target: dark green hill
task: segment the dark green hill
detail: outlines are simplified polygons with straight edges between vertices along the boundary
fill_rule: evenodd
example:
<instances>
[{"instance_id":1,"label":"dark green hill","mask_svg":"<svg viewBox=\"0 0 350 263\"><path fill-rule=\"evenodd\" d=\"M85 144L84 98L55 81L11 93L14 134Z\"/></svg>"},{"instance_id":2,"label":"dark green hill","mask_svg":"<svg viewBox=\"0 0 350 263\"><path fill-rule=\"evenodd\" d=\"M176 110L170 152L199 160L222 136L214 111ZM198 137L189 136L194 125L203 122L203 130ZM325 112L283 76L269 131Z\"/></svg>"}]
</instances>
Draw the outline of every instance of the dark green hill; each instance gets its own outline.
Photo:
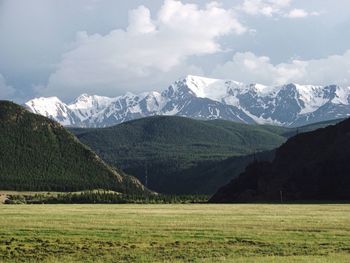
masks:
<instances>
[{"instance_id":1,"label":"dark green hill","mask_svg":"<svg viewBox=\"0 0 350 263\"><path fill-rule=\"evenodd\" d=\"M271 162L254 162L246 168L245 172L238 177L234 179L227 185L223 187L211 198L210 202L243 202L282 201L350 200L350 164L349 160L350 154L350 118L337 124L311 132L303 133L291 138L287 142L277 149L275 159Z\"/></svg>"},{"instance_id":2,"label":"dark green hill","mask_svg":"<svg viewBox=\"0 0 350 263\"><path fill-rule=\"evenodd\" d=\"M200 193L211 194L216 192L220 186L225 185L244 171L247 166L255 160L264 161L272 161L276 150L260 152L253 155L236 156L228 158L224 160L210 160L203 162L201 162L194 166L184 170L179 173L175 180L169 182L170 185L180 193ZM298 128L288 129L282 127L268 126L263 126L264 129L268 129L289 138L298 134L314 130L338 123L342 120L340 119L312 124Z\"/></svg>"},{"instance_id":3,"label":"dark green hill","mask_svg":"<svg viewBox=\"0 0 350 263\"><path fill-rule=\"evenodd\" d=\"M143 186L135 177L127 176L112 168L105 163L93 152L77 140L75 136L62 127L60 124L41 116L30 113L24 108L11 102L0 100L0 189L7 190L50 191L74 191L92 189L107 189L125 193L142 193L147 191Z\"/></svg>"},{"instance_id":4,"label":"dark green hill","mask_svg":"<svg viewBox=\"0 0 350 263\"><path fill-rule=\"evenodd\" d=\"M99 129L71 129L82 143L89 145L95 151L107 162L121 168L127 172L134 175L145 183L147 172L148 186L153 190L165 193L213 193L224 181L208 179L205 183L210 185L202 187L201 174L205 177L214 176L200 172L215 161L220 161L229 157L246 155L261 151L270 150L282 144L287 139L281 135L289 130L279 127L269 126L247 125L224 120L203 121L173 116L156 116L132 121L111 127ZM197 183L197 187L187 187Z\"/></svg>"}]
</instances>

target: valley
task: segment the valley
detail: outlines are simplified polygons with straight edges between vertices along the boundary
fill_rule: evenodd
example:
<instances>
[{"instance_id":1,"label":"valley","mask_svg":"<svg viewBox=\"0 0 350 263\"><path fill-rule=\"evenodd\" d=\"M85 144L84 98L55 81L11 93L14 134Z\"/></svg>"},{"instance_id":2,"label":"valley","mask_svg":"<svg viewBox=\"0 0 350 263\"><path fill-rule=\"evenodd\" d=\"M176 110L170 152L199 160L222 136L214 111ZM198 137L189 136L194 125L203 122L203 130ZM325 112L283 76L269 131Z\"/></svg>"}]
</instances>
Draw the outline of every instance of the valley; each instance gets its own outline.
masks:
<instances>
[{"instance_id":1,"label":"valley","mask_svg":"<svg viewBox=\"0 0 350 263\"><path fill-rule=\"evenodd\" d=\"M175 116L155 116L126 122L112 127L91 129L70 128L80 141L93 149L104 161L133 175L145 184L147 179L147 186L151 189L158 192L168 194L212 194L220 187L226 184L233 178L243 172L246 166L255 159L260 160L271 160L274 156L273 150L285 142L288 138L297 134L334 124L341 120L334 120L296 128L290 128L267 125L245 124L222 120L216 120L204 121Z\"/></svg>"},{"instance_id":2,"label":"valley","mask_svg":"<svg viewBox=\"0 0 350 263\"><path fill-rule=\"evenodd\" d=\"M101 0L0 0L0 263L238 263L350 263L350 1L242 0L136 0L123 1Z\"/></svg>"},{"instance_id":3,"label":"valley","mask_svg":"<svg viewBox=\"0 0 350 263\"><path fill-rule=\"evenodd\" d=\"M0 130L3 135L0 139L1 148L0 157L1 163L0 190L27 191L69 192L102 190L120 193L121 197L104 195L102 199L94 194L88 200L118 203L136 199L131 196L174 195L213 195L217 190L242 174L251 163L273 161L275 157L275 148L288 143L295 138L307 134L311 138L326 126L332 129L348 121L335 120L318 123L296 128L266 125L245 124L222 120L199 120L175 116L156 116L134 120L106 128L73 128L69 131L58 123L45 117L28 112L25 108L10 102L0 101ZM60 198L66 202L72 198L68 196ZM47 202L41 196L37 201ZM348 185L344 176L343 185ZM79 202L80 196L73 197ZM312 200L319 199L316 194ZM317 128L317 132L309 132ZM164 199L172 200L172 196ZM110 198L116 201L106 201ZM295 147L302 148L302 144Z\"/></svg>"}]
</instances>

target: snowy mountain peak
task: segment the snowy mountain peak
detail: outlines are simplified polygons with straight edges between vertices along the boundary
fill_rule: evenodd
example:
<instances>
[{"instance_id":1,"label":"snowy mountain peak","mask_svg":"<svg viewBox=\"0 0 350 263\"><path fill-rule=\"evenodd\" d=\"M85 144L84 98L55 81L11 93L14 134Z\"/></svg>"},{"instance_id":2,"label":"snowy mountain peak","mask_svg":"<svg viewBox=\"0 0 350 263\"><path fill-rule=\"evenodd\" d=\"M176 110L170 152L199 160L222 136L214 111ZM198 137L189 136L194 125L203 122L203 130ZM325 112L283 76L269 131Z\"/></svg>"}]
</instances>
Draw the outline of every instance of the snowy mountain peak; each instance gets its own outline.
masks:
<instances>
[{"instance_id":1,"label":"snowy mountain peak","mask_svg":"<svg viewBox=\"0 0 350 263\"><path fill-rule=\"evenodd\" d=\"M264 97L268 96L272 96L276 94L281 88L282 87L274 86L266 86L261 84L255 83L254 84L250 84L249 87L255 91L258 95Z\"/></svg>"},{"instance_id":2,"label":"snowy mountain peak","mask_svg":"<svg viewBox=\"0 0 350 263\"><path fill-rule=\"evenodd\" d=\"M57 97L38 97L40 98L35 98L25 103L26 106L32 111L39 114L44 115L43 113L46 113L50 115L55 116L57 115L57 108L63 107L67 106Z\"/></svg>"},{"instance_id":3,"label":"snowy mountain peak","mask_svg":"<svg viewBox=\"0 0 350 263\"><path fill-rule=\"evenodd\" d=\"M201 77L192 76L188 76L186 79L186 83L188 87L197 97L206 98L210 98L215 100L219 100L226 94L227 90L224 84L224 81L222 80L213 79Z\"/></svg>"},{"instance_id":4,"label":"snowy mountain peak","mask_svg":"<svg viewBox=\"0 0 350 263\"><path fill-rule=\"evenodd\" d=\"M62 125L71 125L71 121L69 119L69 110L66 104L62 102L59 98L55 97L42 97L38 98L35 98L25 103L25 105L28 109L34 113L45 116L52 119L59 121Z\"/></svg>"},{"instance_id":5,"label":"snowy mountain peak","mask_svg":"<svg viewBox=\"0 0 350 263\"><path fill-rule=\"evenodd\" d=\"M84 93L82 94L76 98L77 101L82 100L88 99L88 98L92 96L88 95L90 94Z\"/></svg>"},{"instance_id":6,"label":"snowy mountain peak","mask_svg":"<svg viewBox=\"0 0 350 263\"><path fill-rule=\"evenodd\" d=\"M226 80L210 78L191 75L189 75L181 80L175 82L175 85L182 87L185 86L189 90L190 90L193 95L200 98L208 98L217 101L221 101L227 94L230 89L235 88L240 88L244 85L242 83L231 80Z\"/></svg>"},{"instance_id":7,"label":"snowy mountain peak","mask_svg":"<svg viewBox=\"0 0 350 263\"><path fill-rule=\"evenodd\" d=\"M42 98L37 98L29 101L25 104L28 109L35 113L43 115L58 121L64 125L86 127L102 127L109 126L137 118L155 115L177 115L203 119L226 119L245 123L274 124L288 126L297 126L314 122L350 116L350 87L345 88L334 85L325 86L309 85L302 85L294 83L277 86L268 86L260 84L246 84L232 80L216 79L189 75L174 82L163 92L152 91L135 94L129 92L124 95L112 98L94 95L82 94L69 104L65 104L56 97Z\"/></svg>"}]
</instances>

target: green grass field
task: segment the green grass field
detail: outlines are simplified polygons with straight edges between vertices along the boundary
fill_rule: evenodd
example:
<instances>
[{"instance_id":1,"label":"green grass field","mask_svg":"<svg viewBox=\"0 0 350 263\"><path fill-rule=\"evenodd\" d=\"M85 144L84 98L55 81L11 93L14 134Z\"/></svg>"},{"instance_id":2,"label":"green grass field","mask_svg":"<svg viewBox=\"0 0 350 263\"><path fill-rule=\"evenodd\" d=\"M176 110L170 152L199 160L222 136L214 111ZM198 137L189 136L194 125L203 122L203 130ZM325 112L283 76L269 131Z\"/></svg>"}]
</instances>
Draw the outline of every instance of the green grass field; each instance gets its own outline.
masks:
<instances>
[{"instance_id":1,"label":"green grass field","mask_svg":"<svg viewBox=\"0 0 350 263\"><path fill-rule=\"evenodd\" d=\"M224 205L187 205L0 205L0 262L174 262L350 262L350 205Z\"/></svg>"}]
</instances>

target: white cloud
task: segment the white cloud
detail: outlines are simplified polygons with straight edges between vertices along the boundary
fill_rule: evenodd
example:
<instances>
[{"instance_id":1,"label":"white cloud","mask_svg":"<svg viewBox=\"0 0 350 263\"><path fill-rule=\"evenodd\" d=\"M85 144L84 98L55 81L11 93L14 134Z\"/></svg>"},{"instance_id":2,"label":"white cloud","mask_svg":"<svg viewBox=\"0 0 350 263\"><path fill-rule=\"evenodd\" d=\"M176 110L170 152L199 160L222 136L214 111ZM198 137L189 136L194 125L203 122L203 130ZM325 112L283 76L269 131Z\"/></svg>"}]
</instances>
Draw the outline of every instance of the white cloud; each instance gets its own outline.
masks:
<instances>
[{"instance_id":1,"label":"white cloud","mask_svg":"<svg viewBox=\"0 0 350 263\"><path fill-rule=\"evenodd\" d=\"M350 86L350 49L341 55L333 55L323 59L305 60L294 60L289 63L282 63L274 65L271 61L269 57L263 56L257 56L251 52L237 53L233 56L232 60L222 65L217 66L212 75L215 77L221 78L232 79L248 83L256 82L268 85L278 85L293 82L303 84L318 84L322 85L335 84L346 86Z\"/></svg>"},{"instance_id":2,"label":"white cloud","mask_svg":"<svg viewBox=\"0 0 350 263\"><path fill-rule=\"evenodd\" d=\"M310 16L319 16L320 14L320 12L315 12L317 11L311 12L307 12L306 10L302 9L295 8L295 9L290 10L285 16L289 18L304 18Z\"/></svg>"},{"instance_id":3,"label":"white cloud","mask_svg":"<svg viewBox=\"0 0 350 263\"><path fill-rule=\"evenodd\" d=\"M129 25L127 31L131 33L132 34L145 34L149 33L156 32L156 27L154 23L151 19L151 14L149 9L144 6L139 6L137 9L130 11L129 16Z\"/></svg>"},{"instance_id":4,"label":"white cloud","mask_svg":"<svg viewBox=\"0 0 350 263\"><path fill-rule=\"evenodd\" d=\"M308 16L308 14L305 10L301 9L292 9L287 15L287 17L292 18L303 18Z\"/></svg>"},{"instance_id":5,"label":"white cloud","mask_svg":"<svg viewBox=\"0 0 350 263\"><path fill-rule=\"evenodd\" d=\"M163 81L170 76L174 78L178 73L190 73L200 72L198 68L186 64L188 56L211 54L222 51L217 38L231 33L240 34L248 30L236 19L233 11L224 9L216 2L209 3L205 8L201 9L196 4L184 4L180 1L170 0L165 0L157 15L152 19L149 9L141 5L129 13L129 23L127 30L117 29L105 35L89 35L85 32L79 32L73 49L63 55L62 61L57 65L57 69L50 77L47 87L39 92L44 95L51 94L58 94L62 96L74 96L82 92L94 92L115 95L126 90L137 92L141 89L154 88L149 86L155 85L154 80Z\"/></svg>"},{"instance_id":6,"label":"white cloud","mask_svg":"<svg viewBox=\"0 0 350 263\"><path fill-rule=\"evenodd\" d=\"M243 4L239 7L239 9L250 15L257 15L272 16L275 14L281 14L284 9L289 7L292 1L293 0L244 0Z\"/></svg>"},{"instance_id":7,"label":"white cloud","mask_svg":"<svg viewBox=\"0 0 350 263\"><path fill-rule=\"evenodd\" d=\"M4 77L0 74L0 99L7 99L11 98L15 91L12 87L7 85Z\"/></svg>"},{"instance_id":8,"label":"white cloud","mask_svg":"<svg viewBox=\"0 0 350 263\"><path fill-rule=\"evenodd\" d=\"M271 17L276 15L291 18L304 18L310 16L317 16L321 14L315 11L311 12L307 12L306 10L300 8L296 8L290 9L292 0L244 0L243 4L239 5L237 9L246 13L250 15L261 15Z\"/></svg>"}]
</instances>

